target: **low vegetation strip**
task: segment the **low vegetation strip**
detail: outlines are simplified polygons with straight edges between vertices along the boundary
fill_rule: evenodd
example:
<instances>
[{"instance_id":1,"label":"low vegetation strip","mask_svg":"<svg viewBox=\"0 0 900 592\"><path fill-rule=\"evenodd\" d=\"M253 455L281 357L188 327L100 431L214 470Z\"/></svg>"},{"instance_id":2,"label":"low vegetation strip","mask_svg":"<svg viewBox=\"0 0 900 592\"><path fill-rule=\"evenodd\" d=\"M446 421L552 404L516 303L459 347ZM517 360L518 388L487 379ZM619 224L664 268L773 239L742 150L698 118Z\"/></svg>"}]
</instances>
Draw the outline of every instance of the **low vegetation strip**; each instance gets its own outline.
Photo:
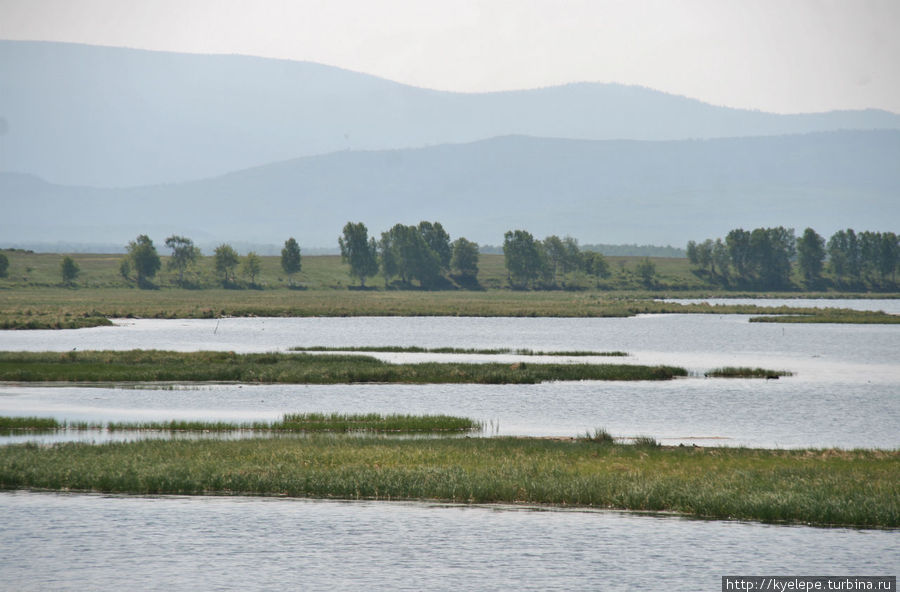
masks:
<instances>
[{"instance_id":1,"label":"low vegetation strip","mask_svg":"<svg viewBox=\"0 0 900 592\"><path fill-rule=\"evenodd\" d=\"M554 364L442 363L392 364L361 355L309 354L236 354L232 352L172 352L146 350L49 353L0 352L0 380L18 382L68 381L75 382L158 382L162 381L195 382L217 381L253 383L324 384L368 383L401 383L424 384L455 383L499 384L532 384L550 381L601 380L666 380L687 375L686 369L667 366L647 366L616 364Z\"/></svg>"},{"instance_id":2,"label":"low vegetation strip","mask_svg":"<svg viewBox=\"0 0 900 592\"><path fill-rule=\"evenodd\" d=\"M776 450L642 446L534 439L498 438L441 439L408 441L367 438L319 438L314 435L303 440L261 439L221 441L147 441L101 444L16 445L0 447L0 488L180 495L231 494L387 500L431 499L467 503L520 503L677 512L700 517L871 527L900 527L900 490L896 486L900 468L900 451Z\"/></svg>"},{"instance_id":3,"label":"low vegetation strip","mask_svg":"<svg viewBox=\"0 0 900 592\"><path fill-rule=\"evenodd\" d=\"M483 423L467 418L442 415L369 414L311 413L284 414L282 421L241 423L177 420L158 422L113 422L105 423L77 422L60 422L51 418L23 417L0 417L0 432L18 430L61 430L65 429L84 430L135 431L145 430L168 431L206 431L223 432L244 430L302 432L427 432L472 431L484 429Z\"/></svg>"},{"instance_id":4,"label":"low vegetation strip","mask_svg":"<svg viewBox=\"0 0 900 592\"><path fill-rule=\"evenodd\" d=\"M793 376L792 372L784 370L770 370L762 368L736 367L724 367L711 370L705 373L705 377L728 378L755 378L776 379L782 377Z\"/></svg>"},{"instance_id":5,"label":"low vegetation strip","mask_svg":"<svg viewBox=\"0 0 900 592\"><path fill-rule=\"evenodd\" d=\"M601 352L597 351L537 351L529 349L496 348L490 349L442 347L436 348L426 348L415 346L357 346L353 347L300 346L291 348L291 351L311 352L326 351L388 353L431 353L454 354L472 354L489 355L512 354L524 356L550 356L573 357L627 357L628 353L620 351Z\"/></svg>"},{"instance_id":6,"label":"low vegetation strip","mask_svg":"<svg viewBox=\"0 0 900 592\"><path fill-rule=\"evenodd\" d=\"M771 316L752 317L749 322L774 323L822 323L845 324L900 324L900 315L894 315L879 311L851 311L840 309L834 310L821 310L807 314L790 314Z\"/></svg>"}]
</instances>

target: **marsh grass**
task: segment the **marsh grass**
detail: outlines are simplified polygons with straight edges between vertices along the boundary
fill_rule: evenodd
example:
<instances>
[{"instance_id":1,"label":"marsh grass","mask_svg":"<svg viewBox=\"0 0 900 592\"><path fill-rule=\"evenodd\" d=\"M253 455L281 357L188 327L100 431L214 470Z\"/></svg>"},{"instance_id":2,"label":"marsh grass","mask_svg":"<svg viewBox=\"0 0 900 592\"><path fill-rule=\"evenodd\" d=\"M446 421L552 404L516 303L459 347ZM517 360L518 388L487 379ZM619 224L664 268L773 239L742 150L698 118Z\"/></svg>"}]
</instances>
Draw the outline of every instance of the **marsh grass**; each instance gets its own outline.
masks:
<instances>
[{"instance_id":1,"label":"marsh grass","mask_svg":"<svg viewBox=\"0 0 900 592\"><path fill-rule=\"evenodd\" d=\"M580 437L581 440L598 444L613 444L615 441L614 437L604 428L596 428L592 431L589 431Z\"/></svg>"},{"instance_id":2,"label":"marsh grass","mask_svg":"<svg viewBox=\"0 0 900 592\"><path fill-rule=\"evenodd\" d=\"M900 451L782 450L605 445L579 440L562 442L542 439L492 438L397 440L370 437L340 438L312 435L301 440L265 439L214 441L144 441L95 445L72 443L47 446L17 445L0 447L0 488L156 494L229 494L391 500L429 499L466 503L516 503L677 512L700 517L870 527L900 527Z\"/></svg>"},{"instance_id":3,"label":"marsh grass","mask_svg":"<svg viewBox=\"0 0 900 592\"><path fill-rule=\"evenodd\" d=\"M0 416L0 431L25 430L51 430L63 427L58 421L52 418L26 417L12 417Z\"/></svg>"},{"instance_id":4,"label":"marsh grass","mask_svg":"<svg viewBox=\"0 0 900 592\"><path fill-rule=\"evenodd\" d=\"M306 352L337 352L406 353L471 354L491 355L510 354L525 356L542 356L587 357L593 356L602 357L626 357L630 354L620 351L610 351L606 352L594 351L537 351L530 349L492 348L488 349L443 347L435 348L427 348L416 346L354 346L340 347L318 346L299 346L291 348L291 351Z\"/></svg>"},{"instance_id":5,"label":"marsh grass","mask_svg":"<svg viewBox=\"0 0 900 592\"><path fill-rule=\"evenodd\" d=\"M792 372L784 370L770 370L762 368L738 367L723 367L708 371L704 375L705 377L726 378L761 378L768 379L793 376Z\"/></svg>"},{"instance_id":6,"label":"marsh grass","mask_svg":"<svg viewBox=\"0 0 900 592\"><path fill-rule=\"evenodd\" d=\"M150 350L127 351L43 352L0 352L0 381L137 382L194 382L217 381L251 383L328 384L367 383L402 383L425 384L454 383L501 384L532 384L550 381L597 380L666 380L687 375L686 369L673 367L601 364L554 364L442 363L390 364L368 356L327 354L236 354L232 352L170 352Z\"/></svg>"},{"instance_id":7,"label":"marsh grass","mask_svg":"<svg viewBox=\"0 0 900 592\"><path fill-rule=\"evenodd\" d=\"M827 310L817 309L815 311L802 314L780 314L776 316L766 316L752 317L749 322L772 323L820 323L843 324L900 324L900 315L889 314L881 311L858 311L843 309L831 309Z\"/></svg>"},{"instance_id":8,"label":"marsh grass","mask_svg":"<svg viewBox=\"0 0 900 592\"><path fill-rule=\"evenodd\" d=\"M108 430L112 432L127 431L179 431L230 432L243 430L297 432L394 432L407 433L424 432L479 431L485 428L484 423L468 418L443 415L370 414L312 413L295 413L284 415L281 421L243 423L176 420L157 422L60 422L51 418L24 417L26 418L0 417L0 431L33 429L48 430Z\"/></svg>"}]
</instances>

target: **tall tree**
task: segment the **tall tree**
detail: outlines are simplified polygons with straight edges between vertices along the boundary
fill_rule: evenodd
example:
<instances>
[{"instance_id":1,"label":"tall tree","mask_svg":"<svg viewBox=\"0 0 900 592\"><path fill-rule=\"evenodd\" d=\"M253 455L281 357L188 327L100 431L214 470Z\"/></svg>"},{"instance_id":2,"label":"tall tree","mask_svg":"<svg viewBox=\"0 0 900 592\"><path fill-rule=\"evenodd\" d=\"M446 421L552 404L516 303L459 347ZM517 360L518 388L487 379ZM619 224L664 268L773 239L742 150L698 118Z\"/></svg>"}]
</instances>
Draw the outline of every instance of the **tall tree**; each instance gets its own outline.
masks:
<instances>
[{"instance_id":1,"label":"tall tree","mask_svg":"<svg viewBox=\"0 0 900 592\"><path fill-rule=\"evenodd\" d=\"M479 250L478 244L470 241L464 238L458 238L452 245L451 267L456 273L470 281L474 280L477 276L478 272Z\"/></svg>"},{"instance_id":2,"label":"tall tree","mask_svg":"<svg viewBox=\"0 0 900 592\"><path fill-rule=\"evenodd\" d=\"M224 243L216 247L214 254L215 268L217 272L223 274L223 284L227 284L235 281L235 271L240 261L238 254L230 245Z\"/></svg>"},{"instance_id":3,"label":"tall tree","mask_svg":"<svg viewBox=\"0 0 900 592\"><path fill-rule=\"evenodd\" d=\"M881 233L878 252L878 262L877 267L883 281L886 281L889 275L892 282L896 280L896 273L900 264L900 241L895 233L891 232Z\"/></svg>"},{"instance_id":4,"label":"tall tree","mask_svg":"<svg viewBox=\"0 0 900 592\"><path fill-rule=\"evenodd\" d=\"M582 268L587 275L595 277L599 286L599 278L608 278L611 274L609 265L606 259L601 253L593 251L585 251L581 253L582 261Z\"/></svg>"},{"instance_id":5,"label":"tall tree","mask_svg":"<svg viewBox=\"0 0 900 592\"><path fill-rule=\"evenodd\" d=\"M300 272L302 268L301 251L297 241L291 237L285 241L283 249L281 251L281 266L283 270L288 276L290 286L293 286L293 274Z\"/></svg>"},{"instance_id":6,"label":"tall tree","mask_svg":"<svg viewBox=\"0 0 900 592\"><path fill-rule=\"evenodd\" d=\"M394 275L398 275L402 283L409 286L413 280L418 280L422 287L430 288L435 285L441 274L441 265L439 256L430 248L422 234L416 226L408 226L401 224L397 224L388 231L382 234L382 238L379 244L382 260L382 268L386 281Z\"/></svg>"},{"instance_id":7,"label":"tall tree","mask_svg":"<svg viewBox=\"0 0 900 592\"><path fill-rule=\"evenodd\" d=\"M829 266L837 281L841 282L848 278L859 280L861 276L861 259L858 239L853 229L836 231L827 243Z\"/></svg>"},{"instance_id":8,"label":"tall tree","mask_svg":"<svg viewBox=\"0 0 900 592\"><path fill-rule=\"evenodd\" d=\"M727 247L731 264L738 277L744 280L748 280L750 275L751 258L750 239L751 233L742 229L735 229L730 231L726 237L725 243Z\"/></svg>"},{"instance_id":9,"label":"tall tree","mask_svg":"<svg viewBox=\"0 0 900 592\"><path fill-rule=\"evenodd\" d=\"M149 286L149 280L153 278L159 270L161 266L160 258L152 241L147 235L139 235L136 239L128 244L127 251L135 272L138 286L142 288Z\"/></svg>"},{"instance_id":10,"label":"tall tree","mask_svg":"<svg viewBox=\"0 0 900 592\"><path fill-rule=\"evenodd\" d=\"M343 229L343 236L338 238L343 263L350 263L350 276L359 279L361 287L364 287L366 278L376 275L378 271L377 249L374 238L369 239L367 228L362 222L356 223L347 222Z\"/></svg>"},{"instance_id":11,"label":"tall tree","mask_svg":"<svg viewBox=\"0 0 900 592\"><path fill-rule=\"evenodd\" d=\"M449 272L452 255L452 249L450 241L450 236L439 222L433 222L421 221L418 226L419 232L427 245L436 256L439 262L441 270Z\"/></svg>"},{"instance_id":12,"label":"tall tree","mask_svg":"<svg viewBox=\"0 0 900 592\"><path fill-rule=\"evenodd\" d=\"M811 228L806 228L802 236L797 241L797 261L801 273L807 286L812 286L821 281L821 274L824 267L825 253L825 240Z\"/></svg>"},{"instance_id":13,"label":"tall tree","mask_svg":"<svg viewBox=\"0 0 900 592\"><path fill-rule=\"evenodd\" d=\"M77 277L80 272L80 268L74 260L69 256L65 256L61 262L60 268L63 282L66 284L71 284Z\"/></svg>"},{"instance_id":14,"label":"tall tree","mask_svg":"<svg viewBox=\"0 0 900 592\"><path fill-rule=\"evenodd\" d=\"M508 281L514 287L526 288L529 282L534 286L537 280L542 274L545 260L540 245L529 232L522 230L512 230L505 233L503 248L505 263L508 273Z\"/></svg>"},{"instance_id":15,"label":"tall tree","mask_svg":"<svg viewBox=\"0 0 900 592\"><path fill-rule=\"evenodd\" d=\"M256 278L259 274L261 270L261 258L253 251L249 251L242 264L242 271L244 275L249 277L251 286L256 286Z\"/></svg>"},{"instance_id":16,"label":"tall tree","mask_svg":"<svg viewBox=\"0 0 900 592\"><path fill-rule=\"evenodd\" d=\"M758 285L763 288L775 288L790 285L791 261L796 253L796 243L793 229L787 229L781 226L773 228L758 228L753 230L750 237L750 258L754 275Z\"/></svg>"},{"instance_id":17,"label":"tall tree","mask_svg":"<svg viewBox=\"0 0 900 592\"><path fill-rule=\"evenodd\" d=\"M167 264L168 270L178 270L178 283L184 283L184 274L188 267L195 263L201 253L199 248L195 247L192 240L182 236L172 235L166 239L165 244L168 248L172 249L172 254Z\"/></svg>"},{"instance_id":18,"label":"tall tree","mask_svg":"<svg viewBox=\"0 0 900 592\"><path fill-rule=\"evenodd\" d=\"M636 272L640 278L645 287L650 288L653 286L656 273L656 266L648 257L644 257L636 266Z\"/></svg>"}]
</instances>

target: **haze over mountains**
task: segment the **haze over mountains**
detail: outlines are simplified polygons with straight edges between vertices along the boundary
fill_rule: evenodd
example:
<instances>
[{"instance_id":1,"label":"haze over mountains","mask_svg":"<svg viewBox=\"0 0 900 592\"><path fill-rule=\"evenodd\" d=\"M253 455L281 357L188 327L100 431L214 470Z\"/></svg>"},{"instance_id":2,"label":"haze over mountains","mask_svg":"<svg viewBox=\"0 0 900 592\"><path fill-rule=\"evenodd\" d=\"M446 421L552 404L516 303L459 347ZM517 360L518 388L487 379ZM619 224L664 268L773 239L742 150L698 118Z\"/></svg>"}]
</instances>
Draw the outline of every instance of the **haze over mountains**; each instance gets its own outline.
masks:
<instances>
[{"instance_id":1,"label":"haze over mountains","mask_svg":"<svg viewBox=\"0 0 900 592\"><path fill-rule=\"evenodd\" d=\"M419 89L322 65L238 56L206 56L51 43L0 41L0 194L5 212L0 224L0 243L104 242L124 244L141 231L160 241L173 232L191 236L195 241L277 243L295 235L304 247L333 246L344 221L361 220L376 234L396 222L441 221L452 235L497 245L509 228L526 228L538 236L571 234L584 242L645 242L682 245L688 240L722 235L732 227L765 225L812 226L824 234L846 226L890 231L900 215L900 115L875 110L798 115L779 115L718 107L642 88L603 84L578 84L537 90L484 94L458 94Z\"/></svg>"}]
</instances>

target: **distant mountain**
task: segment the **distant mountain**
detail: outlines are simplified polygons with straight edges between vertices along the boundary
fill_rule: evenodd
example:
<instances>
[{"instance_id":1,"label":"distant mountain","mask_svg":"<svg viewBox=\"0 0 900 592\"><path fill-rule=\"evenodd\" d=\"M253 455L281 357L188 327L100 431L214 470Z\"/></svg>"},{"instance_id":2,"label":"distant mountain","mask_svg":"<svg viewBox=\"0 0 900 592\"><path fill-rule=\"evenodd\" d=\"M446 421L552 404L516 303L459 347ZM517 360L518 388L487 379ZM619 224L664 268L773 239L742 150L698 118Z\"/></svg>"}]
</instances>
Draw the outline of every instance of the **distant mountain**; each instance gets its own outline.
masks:
<instances>
[{"instance_id":1,"label":"distant mountain","mask_svg":"<svg viewBox=\"0 0 900 592\"><path fill-rule=\"evenodd\" d=\"M386 151L349 151L290 160L200 181L123 189L105 189L60 186L24 174L0 174L3 215L0 219L0 247L28 241L109 242L123 244L140 233L148 233L160 243L170 233L185 234L201 244L218 241L278 244L293 235L305 247L332 247L347 220L364 221L374 236L397 222L440 221L451 234L486 244L499 244L506 229L523 228L538 236L571 234L583 243L647 243L683 246L687 240L722 236L733 227L794 226L800 234L807 225L828 236L839 228L897 231L900 209L900 131L845 131L788 136L656 142L566 140L511 136L471 143Z\"/></svg>"},{"instance_id":2,"label":"distant mountain","mask_svg":"<svg viewBox=\"0 0 900 592\"><path fill-rule=\"evenodd\" d=\"M900 129L900 115L876 110L784 115L724 108L639 87L585 83L535 90L481 94L458 94L411 87L370 76L316 64L240 56L196 55L44 42L0 41L0 171L33 174L54 183L106 187L189 181L292 158L348 150L382 150L469 142L507 135L603 140L666 140L779 135L846 129Z\"/></svg>"}]
</instances>

